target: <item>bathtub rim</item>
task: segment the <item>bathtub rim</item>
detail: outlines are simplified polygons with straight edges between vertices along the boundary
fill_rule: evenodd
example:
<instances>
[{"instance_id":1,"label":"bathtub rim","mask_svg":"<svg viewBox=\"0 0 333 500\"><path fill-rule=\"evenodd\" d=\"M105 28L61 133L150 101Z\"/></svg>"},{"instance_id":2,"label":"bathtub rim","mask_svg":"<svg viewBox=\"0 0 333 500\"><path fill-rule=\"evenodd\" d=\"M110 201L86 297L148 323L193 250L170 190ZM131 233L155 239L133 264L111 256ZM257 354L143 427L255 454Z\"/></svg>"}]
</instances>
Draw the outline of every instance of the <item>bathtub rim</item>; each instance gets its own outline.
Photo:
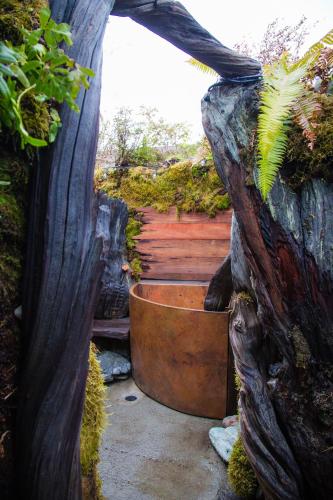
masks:
<instances>
[{"instance_id":1,"label":"bathtub rim","mask_svg":"<svg viewBox=\"0 0 333 500\"><path fill-rule=\"evenodd\" d=\"M134 289L139 285L145 285L145 282L137 282L130 287L130 297L133 297L144 302L160 306L166 308L181 310L186 311L192 311L198 313L203 313L207 314L207 313L215 315L225 315L229 316L229 311L209 311L202 309L187 308L183 307L174 306L157 302L143 298L138 295L134 293ZM177 283L155 283L157 284L150 283L146 283L146 285L159 286L176 286L180 284ZM204 285L196 284L180 285L182 286L194 287L197 286L206 286ZM207 287L208 289L208 284Z\"/></svg>"}]
</instances>

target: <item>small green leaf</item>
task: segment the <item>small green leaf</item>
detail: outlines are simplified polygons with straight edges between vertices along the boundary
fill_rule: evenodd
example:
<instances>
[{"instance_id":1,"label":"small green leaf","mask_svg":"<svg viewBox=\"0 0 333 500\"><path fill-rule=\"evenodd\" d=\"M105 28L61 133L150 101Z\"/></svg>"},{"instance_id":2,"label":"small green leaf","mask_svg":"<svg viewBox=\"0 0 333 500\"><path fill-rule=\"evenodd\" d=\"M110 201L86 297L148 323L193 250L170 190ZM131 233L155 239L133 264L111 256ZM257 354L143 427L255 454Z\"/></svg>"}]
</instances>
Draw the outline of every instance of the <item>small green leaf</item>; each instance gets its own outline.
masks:
<instances>
[{"instance_id":1,"label":"small green leaf","mask_svg":"<svg viewBox=\"0 0 333 500\"><path fill-rule=\"evenodd\" d=\"M90 77L94 77L95 75L95 74L93 70L89 68L80 66L80 69L82 73Z\"/></svg>"},{"instance_id":2,"label":"small green leaf","mask_svg":"<svg viewBox=\"0 0 333 500\"><path fill-rule=\"evenodd\" d=\"M34 95L35 100L40 103L42 103L46 101L47 101L48 98L49 97L44 94L39 94L35 96Z\"/></svg>"},{"instance_id":3,"label":"small green leaf","mask_svg":"<svg viewBox=\"0 0 333 500\"><path fill-rule=\"evenodd\" d=\"M1 73L6 76L13 77L15 77L15 75L8 65L7 65L0 63L0 73Z\"/></svg>"},{"instance_id":4,"label":"small green leaf","mask_svg":"<svg viewBox=\"0 0 333 500\"><path fill-rule=\"evenodd\" d=\"M58 112L55 108L51 108L50 113L50 115L53 121L58 122L60 122L60 117Z\"/></svg>"},{"instance_id":5,"label":"small green leaf","mask_svg":"<svg viewBox=\"0 0 333 500\"><path fill-rule=\"evenodd\" d=\"M10 182L8 181L1 181L0 179L0 185L5 186L11 185L10 184Z\"/></svg>"},{"instance_id":6,"label":"small green leaf","mask_svg":"<svg viewBox=\"0 0 333 500\"><path fill-rule=\"evenodd\" d=\"M38 43L32 47L32 50L36 52L41 56L44 56L46 54L47 50L45 46L42 44Z\"/></svg>"},{"instance_id":7,"label":"small green leaf","mask_svg":"<svg viewBox=\"0 0 333 500\"><path fill-rule=\"evenodd\" d=\"M1 74L0 76L0 94L2 94L6 97L9 98L11 97L11 93L6 81L5 80Z\"/></svg>"},{"instance_id":8,"label":"small green leaf","mask_svg":"<svg viewBox=\"0 0 333 500\"><path fill-rule=\"evenodd\" d=\"M45 40L49 48L54 48L57 46L57 42L55 34L51 30L47 30L44 35Z\"/></svg>"},{"instance_id":9,"label":"small green leaf","mask_svg":"<svg viewBox=\"0 0 333 500\"><path fill-rule=\"evenodd\" d=\"M40 61L30 61L23 65L22 70L26 73L27 73L33 70L38 70L41 68L42 64L42 62Z\"/></svg>"},{"instance_id":10,"label":"small green leaf","mask_svg":"<svg viewBox=\"0 0 333 500\"><path fill-rule=\"evenodd\" d=\"M15 63L17 62L19 58L19 54L15 51L12 49L8 47L2 42L0 42L0 62L9 64L11 63Z\"/></svg>"},{"instance_id":11,"label":"small green leaf","mask_svg":"<svg viewBox=\"0 0 333 500\"><path fill-rule=\"evenodd\" d=\"M45 140L34 138L29 135L25 137L25 142L33 146L38 147L43 147L47 146L47 142Z\"/></svg>"},{"instance_id":12,"label":"small green leaf","mask_svg":"<svg viewBox=\"0 0 333 500\"><path fill-rule=\"evenodd\" d=\"M16 64L12 64L10 67L13 72L15 76L24 87L27 88L30 86L30 83L28 79L22 69Z\"/></svg>"},{"instance_id":13,"label":"small green leaf","mask_svg":"<svg viewBox=\"0 0 333 500\"><path fill-rule=\"evenodd\" d=\"M54 142L57 136L58 132L58 131L62 126L63 125L59 122L58 122L55 121L51 123L49 131L49 142L52 143Z\"/></svg>"},{"instance_id":14,"label":"small green leaf","mask_svg":"<svg viewBox=\"0 0 333 500\"><path fill-rule=\"evenodd\" d=\"M27 32L28 34L26 38L26 43L31 46L32 46L36 45L39 41L43 33L43 31L42 29L38 29L28 33L30 32Z\"/></svg>"},{"instance_id":15,"label":"small green leaf","mask_svg":"<svg viewBox=\"0 0 333 500\"><path fill-rule=\"evenodd\" d=\"M51 12L50 9L45 7L40 10L39 17L40 21L40 25L42 29L45 29L51 16Z\"/></svg>"}]
</instances>

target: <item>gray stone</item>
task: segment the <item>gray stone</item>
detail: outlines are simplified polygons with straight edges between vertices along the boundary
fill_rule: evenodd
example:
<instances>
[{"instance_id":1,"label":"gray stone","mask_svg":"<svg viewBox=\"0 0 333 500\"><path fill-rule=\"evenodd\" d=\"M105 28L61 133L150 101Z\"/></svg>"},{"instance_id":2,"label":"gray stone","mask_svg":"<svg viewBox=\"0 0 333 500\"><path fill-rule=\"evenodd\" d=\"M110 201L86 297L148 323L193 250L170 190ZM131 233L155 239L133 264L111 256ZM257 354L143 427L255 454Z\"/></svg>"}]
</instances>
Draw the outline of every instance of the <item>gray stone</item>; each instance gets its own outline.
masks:
<instances>
[{"instance_id":1,"label":"gray stone","mask_svg":"<svg viewBox=\"0 0 333 500\"><path fill-rule=\"evenodd\" d=\"M113 352L105 351L97 355L99 359L105 383L109 383L116 379L123 379L130 374L131 370L131 363L124 357L119 354Z\"/></svg>"},{"instance_id":2,"label":"gray stone","mask_svg":"<svg viewBox=\"0 0 333 500\"><path fill-rule=\"evenodd\" d=\"M235 442L239 434L239 424L225 428L221 427L214 427L210 429L209 433L209 437L212 444L215 449L220 456L225 462L229 462L230 456Z\"/></svg>"},{"instance_id":3,"label":"gray stone","mask_svg":"<svg viewBox=\"0 0 333 500\"><path fill-rule=\"evenodd\" d=\"M224 418L222 422L222 426L225 428L232 426L239 426L239 419L238 415L231 415L233 416L228 416Z\"/></svg>"}]
</instances>

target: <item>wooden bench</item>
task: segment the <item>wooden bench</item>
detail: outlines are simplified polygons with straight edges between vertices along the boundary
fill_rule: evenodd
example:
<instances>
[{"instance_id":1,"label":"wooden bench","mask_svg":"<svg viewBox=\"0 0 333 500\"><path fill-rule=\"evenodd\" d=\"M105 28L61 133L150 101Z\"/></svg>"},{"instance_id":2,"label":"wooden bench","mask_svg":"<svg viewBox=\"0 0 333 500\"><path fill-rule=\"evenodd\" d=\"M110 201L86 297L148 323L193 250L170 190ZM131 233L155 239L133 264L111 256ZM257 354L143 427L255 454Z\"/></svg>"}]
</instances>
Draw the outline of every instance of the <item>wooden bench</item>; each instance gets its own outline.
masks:
<instances>
[{"instance_id":1,"label":"wooden bench","mask_svg":"<svg viewBox=\"0 0 333 500\"><path fill-rule=\"evenodd\" d=\"M129 340L130 321L129 316L125 318L109 320L94 320L93 324L92 337L101 337L110 339L123 340Z\"/></svg>"}]
</instances>

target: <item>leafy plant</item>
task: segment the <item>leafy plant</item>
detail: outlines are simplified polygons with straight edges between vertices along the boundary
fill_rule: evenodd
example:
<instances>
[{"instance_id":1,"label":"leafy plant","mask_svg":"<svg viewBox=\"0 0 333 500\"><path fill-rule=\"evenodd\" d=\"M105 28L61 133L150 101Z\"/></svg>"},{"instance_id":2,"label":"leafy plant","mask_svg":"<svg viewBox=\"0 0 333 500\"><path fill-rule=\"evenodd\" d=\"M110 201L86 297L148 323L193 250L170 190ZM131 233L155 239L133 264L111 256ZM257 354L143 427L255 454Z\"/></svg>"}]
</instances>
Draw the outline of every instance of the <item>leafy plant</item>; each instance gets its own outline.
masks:
<instances>
[{"instance_id":1,"label":"leafy plant","mask_svg":"<svg viewBox=\"0 0 333 500\"><path fill-rule=\"evenodd\" d=\"M202 73L216 77L220 76L219 75L214 69L195 59L196 58L191 58L186 61L186 62L198 70Z\"/></svg>"},{"instance_id":2,"label":"leafy plant","mask_svg":"<svg viewBox=\"0 0 333 500\"><path fill-rule=\"evenodd\" d=\"M35 147L42 147L55 140L58 131L61 126L61 121L54 103L66 102L71 109L78 112L79 108L75 102L81 87L89 88L88 77L94 77L92 69L82 67L67 55L59 46L63 42L68 45L72 45L72 39L69 25L65 23L58 24L50 18L51 14L49 8L42 8L39 14L40 28L30 31L22 29L23 43L19 46L14 46L9 42L0 42L0 123L5 126L12 132L19 132L22 148L29 144ZM49 119L48 143L44 138L37 138L30 135L24 122L23 113L24 104L28 98L40 104L45 103L49 106Z\"/></svg>"},{"instance_id":3,"label":"leafy plant","mask_svg":"<svg viewBox=\"0 0 333 500\"><path fill-rule=\"evenodd\" d=\"M304 81L307 73L318 59L322 50L328 45L333 45L333 29L319 41L313 45L303 57L294 63L290 63L287 54L283 55L280 60L265 69L264 88L261 94L261 103L258 121L258 155L259 177L259 187L264 200L265 200L274 183L277 173L283 162L288 140L288 132L293 114L298 124L302 126L305 135L309 140L312 148L315 136L312 119L319 110L319 105L316 101L315 94L309 91Z\"/></svg>"}]
</instances>

